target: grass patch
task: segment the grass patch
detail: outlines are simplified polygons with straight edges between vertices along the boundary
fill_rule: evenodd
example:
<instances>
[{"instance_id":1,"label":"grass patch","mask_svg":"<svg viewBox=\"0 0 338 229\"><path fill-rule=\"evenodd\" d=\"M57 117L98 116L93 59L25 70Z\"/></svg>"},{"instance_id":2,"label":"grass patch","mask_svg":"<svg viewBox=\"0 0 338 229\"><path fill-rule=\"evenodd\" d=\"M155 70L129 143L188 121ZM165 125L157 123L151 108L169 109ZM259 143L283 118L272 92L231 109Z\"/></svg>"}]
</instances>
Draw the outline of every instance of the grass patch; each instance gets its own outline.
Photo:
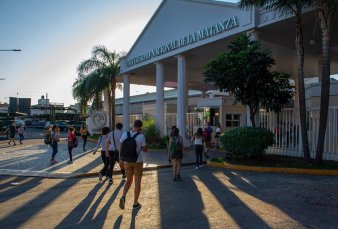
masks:
<instances>
[{"instance_id":1,"label":"grass patch","mask_svg":"<svg viewBox=\"0 0 338 229\"><path fill-rule=\"evenodd\" d=\"M301 158L288 156L276 155L263 155L262 157L254 159L236 160L237 161L232 160L228 160L224 158L218 157L220 158L214 158L210 161L220 163L226 163L236 165L258 166L261 167L269 167L290 168L313 169L327 169L338 170L338 162L336 161L323 161L323 164L319 165L314 164L313 160L308 164L304 164L303 159Z\"/></svg>"}]
</instances>

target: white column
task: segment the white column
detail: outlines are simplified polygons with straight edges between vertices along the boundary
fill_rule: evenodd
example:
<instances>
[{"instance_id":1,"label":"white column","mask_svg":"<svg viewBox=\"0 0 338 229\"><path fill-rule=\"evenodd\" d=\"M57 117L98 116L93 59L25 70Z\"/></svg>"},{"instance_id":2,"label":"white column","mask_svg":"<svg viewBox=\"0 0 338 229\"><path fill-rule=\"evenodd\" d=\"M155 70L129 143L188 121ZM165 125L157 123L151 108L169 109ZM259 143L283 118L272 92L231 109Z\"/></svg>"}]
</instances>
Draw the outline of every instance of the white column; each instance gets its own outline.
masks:
<instances>
[{"instance_id":1,"label":"white column","mask_svg":"<svg viewBox=\"0 0 338 229\"><path fill-rule=\"evenodd\" d=\"M178 93L177 98L177 127L179 128L180 134L183 137L185 145L189 142L186 135L186 106L187 102L186 93L187 88L186 85L186 60L184 56L182 55L178 55L180 56L177 56L178 63L177 72L177 89Z\"/></svg>"},{"instance_id":2,"label":"white column","mask_svg":"<svg viewBox=\"0 0 338 229\"><path fill-rule=\"evenodd\" d=\"M123 75L123 129L124 131L128 131L130 128L129 124L130 116L130 80L128 75Z\"/></svg>"},{"instance_id":3,"label":"white column","mask_svg":"<svg viewBox=\"0 0 338 229\"><path fill-rule=\"evenodd\" d=\"M159 128L161 136L164 134L164 68L162 63L158 62L156 64L156 118L156 123Z\"/></svg>"}]
</instances>

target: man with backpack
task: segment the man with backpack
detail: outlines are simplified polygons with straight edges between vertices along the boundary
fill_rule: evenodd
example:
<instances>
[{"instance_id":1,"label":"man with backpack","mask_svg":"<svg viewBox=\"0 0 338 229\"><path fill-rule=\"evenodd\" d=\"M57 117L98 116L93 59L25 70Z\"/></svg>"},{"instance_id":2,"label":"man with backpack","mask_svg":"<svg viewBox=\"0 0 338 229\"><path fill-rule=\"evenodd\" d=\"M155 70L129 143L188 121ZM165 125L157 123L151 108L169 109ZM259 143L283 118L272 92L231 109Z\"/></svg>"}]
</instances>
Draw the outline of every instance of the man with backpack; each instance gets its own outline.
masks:
<instances>
[{"instance_id":1,"label":"man with backpack","mask_svg":"<svg viewBox=\"0 0 338 229\"><path fill-rule=\"evenodd\" d=\"M120 140L121 145L120 156L120 160L124 161L124 166L127 178L126 182L124 186L122 198L121 196L119 206L121 209L125 209L126 195L130 188L133 182L133 179L135 179L135 187L134 196L133 209L138 209L142 207L138 202L139 197L141 189L141 181L143 173L143 162L142 153L147 151L147 149L145 137L142 133L142 125L143 125L141 120L135 120L132 131L128 131L123 134Z\"/></svg>"}]
</instances>

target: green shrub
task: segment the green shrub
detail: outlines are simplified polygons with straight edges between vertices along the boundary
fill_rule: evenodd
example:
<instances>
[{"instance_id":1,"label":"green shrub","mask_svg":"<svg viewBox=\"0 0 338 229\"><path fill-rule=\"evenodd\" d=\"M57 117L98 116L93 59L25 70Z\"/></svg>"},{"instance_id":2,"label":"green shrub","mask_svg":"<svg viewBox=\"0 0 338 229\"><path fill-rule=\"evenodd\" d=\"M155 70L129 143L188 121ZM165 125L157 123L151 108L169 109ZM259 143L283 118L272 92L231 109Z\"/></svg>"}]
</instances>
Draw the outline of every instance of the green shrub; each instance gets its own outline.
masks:
<instances>
[{"instance_id":1,"label":"green shrub","mask_svg":"<svg viewBox=\"0 0 338 229\"><path fill-rule=\"evenodd\" d=\"M274 134L270 131L266 129L262 128L252 127L241 127L237 128L227 131L221 135L220 139L222 147L227 151L228 157L235 159L244 159L258 157L263 155L265 149L272 145L274 141Z\"/></svg>"},{"instance_id":2,"label":"green shrub","mask_svg":"<svg viewBox=\"0 0 338 229\"><path fill-rule=\"evenodd\" d=\"M156 126L155 118L152 116L148 114L146 114L143 120L143 132L146 138L147 143L150 144L156 144L160 143L161 139L160 135L160 131L157 125Z\"/></svg>"}]
</instances>

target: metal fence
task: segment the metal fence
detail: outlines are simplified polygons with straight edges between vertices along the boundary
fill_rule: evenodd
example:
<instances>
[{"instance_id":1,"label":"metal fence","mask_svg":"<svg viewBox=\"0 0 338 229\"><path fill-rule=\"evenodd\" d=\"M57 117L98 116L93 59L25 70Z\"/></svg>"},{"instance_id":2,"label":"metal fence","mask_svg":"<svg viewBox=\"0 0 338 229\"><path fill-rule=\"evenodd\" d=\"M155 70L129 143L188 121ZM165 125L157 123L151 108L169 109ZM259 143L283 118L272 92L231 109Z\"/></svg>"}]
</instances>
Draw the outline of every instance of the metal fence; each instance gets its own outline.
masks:
<instances>
[{"instance_id":1,"label":"metal fence","mask_svg":"<svg viewBox=\"0 0 338 229\"><path fill-rule=\"evenodd\" d=\"M200 127L204 128L203 116L203 112L197 112L195 113L187 113L186 116L186 135L187 139L191 139L191 136L192 138L194 132L196 132L197 128ZM177 114L175 113L168 113L170 114L165 114L165 133L166 135L170 135L171 130L172 126L177 125Z\"/></svg>"},{"instance_id":2,"label":"metal fence","mask_svg":"<svg viewBox=\"0 0 338 229\"><path fill-rule=\"evenodd\" d=\"M260 110L259 117L259 126L268 129L274 133L276 141L274 145L267 150L267 153L292 156L303 157L303 153L299 115L299 109L284 109L283 111L277 114L273 112L267 112L264 110ZM334 160L338 161L338 107L330 107L329 111L327 128L326 130L323 159L326 160ZM307 130L311 157L314 158L317 144L319 125L319 118L320 108L312 108L307 110Z\"/></svg>"}]
</instances>

